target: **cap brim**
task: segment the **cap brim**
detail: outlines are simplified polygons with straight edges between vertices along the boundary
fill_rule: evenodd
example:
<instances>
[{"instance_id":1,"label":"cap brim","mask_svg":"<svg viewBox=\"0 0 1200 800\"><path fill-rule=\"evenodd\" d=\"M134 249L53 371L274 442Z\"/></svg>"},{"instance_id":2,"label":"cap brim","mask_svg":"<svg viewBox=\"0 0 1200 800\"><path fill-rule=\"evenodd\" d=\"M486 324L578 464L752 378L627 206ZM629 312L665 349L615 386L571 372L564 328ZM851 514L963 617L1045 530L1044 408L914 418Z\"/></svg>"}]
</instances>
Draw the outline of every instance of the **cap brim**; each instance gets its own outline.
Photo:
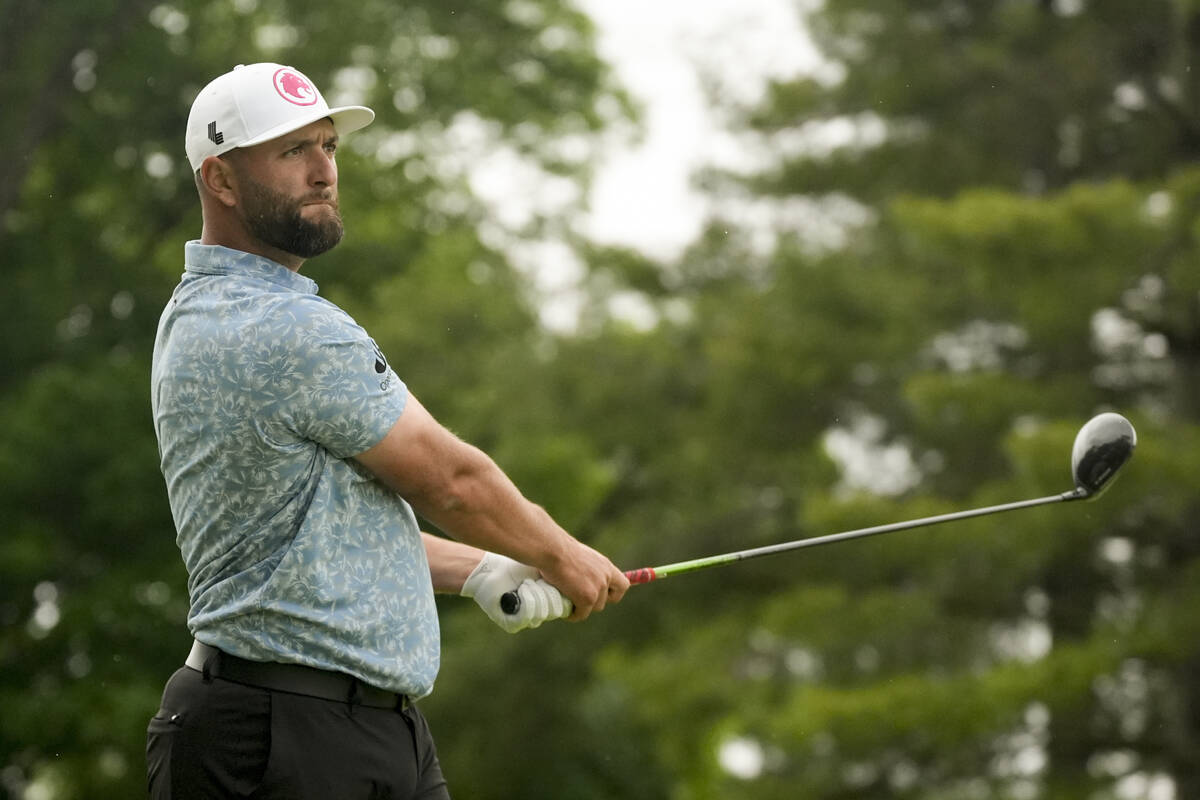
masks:
<instances>
[{"instance_id":1,"label":"cap brim","mask_svg":"<svg viewBox=\"0 0 1200 800\"><path fill-rule=\"evenodd\" d=\"M324 118L330 118L339 136L361 129L371 123L376 116L372 109L362 106L343 106L325 110L314 110L311 114L291 119L285 123L270 129L256 137L238 145L239 148L251 147L278 138Z\"/></svg>"}]
</instances>

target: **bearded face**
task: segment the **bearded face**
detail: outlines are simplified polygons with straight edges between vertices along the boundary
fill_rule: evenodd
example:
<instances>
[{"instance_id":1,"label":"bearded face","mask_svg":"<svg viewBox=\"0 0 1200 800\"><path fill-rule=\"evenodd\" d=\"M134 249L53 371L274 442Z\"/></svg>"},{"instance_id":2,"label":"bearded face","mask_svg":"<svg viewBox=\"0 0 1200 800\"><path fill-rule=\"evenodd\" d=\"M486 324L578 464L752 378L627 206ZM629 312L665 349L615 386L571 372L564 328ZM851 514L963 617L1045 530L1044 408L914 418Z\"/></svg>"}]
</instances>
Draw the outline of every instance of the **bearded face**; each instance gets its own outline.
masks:
<instances>
[{"instance_id":1,"label":"bearded face","mask_svg":"<svg viewBox=\"0 0 1200 800\"><path fill-rule=\"evenodd\" d=\"M312 258L333 248L342 239L344 227L338 208L336 195L331 188L299 198L291 197L243 174L242 181L243 189L239 212L248 231L263 243L303 259ZM307 218L302 211L310 205L314 212Z\"/></svg>"}]
</instances>

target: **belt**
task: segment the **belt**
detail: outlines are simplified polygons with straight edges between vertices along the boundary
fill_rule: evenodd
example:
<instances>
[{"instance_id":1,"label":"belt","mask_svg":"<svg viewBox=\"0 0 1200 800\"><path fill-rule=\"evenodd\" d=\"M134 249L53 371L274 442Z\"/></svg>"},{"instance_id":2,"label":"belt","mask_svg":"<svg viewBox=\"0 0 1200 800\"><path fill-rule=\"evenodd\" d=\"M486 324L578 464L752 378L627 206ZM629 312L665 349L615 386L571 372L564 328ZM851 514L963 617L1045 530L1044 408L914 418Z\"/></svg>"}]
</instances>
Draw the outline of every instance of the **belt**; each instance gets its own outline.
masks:
<instances>
[{"instance_id":1,"label":"belt","mask_svg":"<svg viewBox=\"0 0 1200 800\"><path fill-rule=\"evenodd\" d=\"M231 655L209 645L195 641L185 663L187 667L203 673L206 678L217 677L234 682L257 687L369 707L403 710L409 706L409 698L405 695L380 689L347 674L322 670L298 664L252 661Z\"/></svg>"}]
</instances>

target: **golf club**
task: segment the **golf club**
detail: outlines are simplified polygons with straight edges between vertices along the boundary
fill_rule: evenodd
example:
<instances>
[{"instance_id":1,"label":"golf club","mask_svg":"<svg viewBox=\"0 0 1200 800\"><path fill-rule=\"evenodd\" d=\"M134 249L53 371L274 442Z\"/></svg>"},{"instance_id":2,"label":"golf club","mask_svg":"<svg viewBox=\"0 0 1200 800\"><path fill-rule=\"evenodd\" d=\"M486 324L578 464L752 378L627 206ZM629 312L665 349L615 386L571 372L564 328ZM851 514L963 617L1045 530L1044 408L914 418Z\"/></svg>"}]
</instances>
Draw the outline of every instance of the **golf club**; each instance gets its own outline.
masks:
<instances>
[{"instance_id":1,"label":"golf club","mask_svg":"<svg viewBox=\"0 0 1200 800\"><path fill-rule=\"evenodd\" d=\"M745 560L820 545L1053 503L1096 498L1109 485L1119 469L1129 460L1136 445L1136 433L1131 423L1120 414L1108 412L1097 415L1086 423L1077 434L1072 451L1071 466L1075 489L1061 494L927 517L918 519L837 533L653 567L647 567L626 571L625 575L632 584L646 583L671 576ZM501 607L505 613L514 614L520 610L520 596L515 592L508 592L501 597Z\"/></svg>"}]
</instances>

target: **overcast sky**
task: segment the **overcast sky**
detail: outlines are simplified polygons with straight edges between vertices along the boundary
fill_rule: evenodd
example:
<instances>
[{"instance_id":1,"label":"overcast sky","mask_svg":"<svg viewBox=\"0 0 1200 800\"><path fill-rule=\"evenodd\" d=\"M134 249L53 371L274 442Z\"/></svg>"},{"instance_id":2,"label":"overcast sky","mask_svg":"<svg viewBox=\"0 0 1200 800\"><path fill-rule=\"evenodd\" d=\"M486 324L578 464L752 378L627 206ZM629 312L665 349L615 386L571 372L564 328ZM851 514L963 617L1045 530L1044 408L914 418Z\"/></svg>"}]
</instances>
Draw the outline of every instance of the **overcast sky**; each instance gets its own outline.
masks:
<instances>
[{"instance_id":1,"label":"overcast sky","mask_svg":"<svg viewBox=\"0 0 1200 800\"><path fill-rule=\"evenodd\" d=\"M764 163L778 143L732 136L704 87L716 84L724 96L749 106L760 100L769 81L806 74L835 80L838 68L821 59L803 27L802 12L821 0L574 0L596 22L598 54L613 67L618 81L642 107L642 138L634 140L625 126L618 125L605 135L598 151L587 145L589 156L600 156L590 194L581 198L577 181L547 174L495 135L480 118L463 114L447 135L441 160L468 174L474 195L488 205L492 217L480 232L487 244L505 252L513 264L533 279L543 323L556 330L572 330L584 297L578 288L587 270L571 247L552 236L534 240L520 233L535 215L568 221L573 228L597 243L630 246L668 263L698 236L712 201L691 190L692 175L707 164L735 168ZM834 245L842 227L823 223L846 213L821 207L810 198L798 197L779 201L753 200L731 210L728 198L722 198L721 214L769 245L775 229L803 230L807 242ZM633 293L613 298L611 311L626 320L649 323L653 316ZM581 218L575 214L581 200L589 212Z\"/></svg>"},{"instance_id":2,"label":"overcast sky","mask_svg":"<svg viewBox=\"0 0 1200 800\"><path fill-rule=\"evenodd\" d=\"M659 257L670 258L697 235L704 208L701 199L689 190L689 174L698 166L716 160L729 164L738 161L737 144L722 132L720 123L701 92L700 74L717 75L725 89L748 101L759 97L768 79L818 70L821 62L804 31L797 9L810 4L796 0L577 0L579 6L597 22L599 54L613 66L622 84L645 106L646 138L633 146L627 142L607 153L589 201L592 209L585 228L598 241L631 245Z\"/></svg>"}]
</instances>

